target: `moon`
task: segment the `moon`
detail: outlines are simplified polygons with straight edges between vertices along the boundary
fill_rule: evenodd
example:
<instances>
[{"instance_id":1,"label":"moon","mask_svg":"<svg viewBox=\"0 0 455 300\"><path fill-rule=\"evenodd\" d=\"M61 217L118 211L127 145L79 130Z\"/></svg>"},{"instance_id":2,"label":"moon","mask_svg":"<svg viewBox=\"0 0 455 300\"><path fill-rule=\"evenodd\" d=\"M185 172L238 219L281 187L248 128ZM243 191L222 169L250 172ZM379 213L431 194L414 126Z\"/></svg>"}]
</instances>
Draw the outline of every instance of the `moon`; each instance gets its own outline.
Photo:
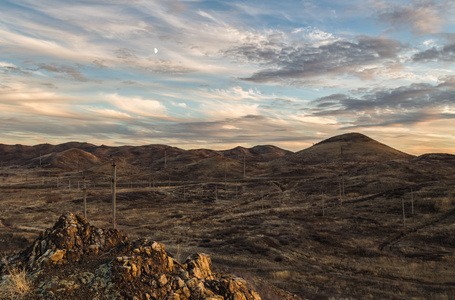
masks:
<instances>
[{"instance_id":1,"label":"moon","mask_svg":"<svg viewBox=\"0 0 455 300\"><path fill-rule=\"evenodd\" d=\"M156 48L154 48L154 53L157 54L158 53L158 49Z\"/></svg>"}]
</instances>

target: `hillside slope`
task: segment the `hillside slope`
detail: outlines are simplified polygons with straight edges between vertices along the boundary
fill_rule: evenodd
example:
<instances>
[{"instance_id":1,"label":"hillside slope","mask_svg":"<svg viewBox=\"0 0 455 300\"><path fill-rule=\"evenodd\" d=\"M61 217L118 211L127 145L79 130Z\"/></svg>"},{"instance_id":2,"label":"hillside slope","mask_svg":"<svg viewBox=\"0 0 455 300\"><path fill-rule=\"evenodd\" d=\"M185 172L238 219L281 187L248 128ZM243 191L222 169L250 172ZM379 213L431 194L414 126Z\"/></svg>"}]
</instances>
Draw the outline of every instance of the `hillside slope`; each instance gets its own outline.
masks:
<instances>
[{"instance_id":1,"label":"hillside slope","mask_svg":"<svg viewBox=\"0 0 455 300\"><path fill-rule=\"evenodd\" d=\"M292 158L294 160L298 160L306 162L315 163L337 160L350 161L375 162L379 162L387 160L400 159L408 160L414 156L405 153L381 143L365 135L358 133L348 133L342 135L336 136L322 141L309 148L297 152Z\"/></svg>"}]
</instances>

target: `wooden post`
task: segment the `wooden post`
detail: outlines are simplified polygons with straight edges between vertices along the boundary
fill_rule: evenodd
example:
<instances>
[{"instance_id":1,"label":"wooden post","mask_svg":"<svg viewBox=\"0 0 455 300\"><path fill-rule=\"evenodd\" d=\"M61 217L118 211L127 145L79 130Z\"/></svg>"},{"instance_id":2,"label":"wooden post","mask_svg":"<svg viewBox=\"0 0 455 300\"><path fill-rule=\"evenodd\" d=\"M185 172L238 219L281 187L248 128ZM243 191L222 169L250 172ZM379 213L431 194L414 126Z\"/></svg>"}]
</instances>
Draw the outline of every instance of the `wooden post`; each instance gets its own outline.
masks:
<instances>
[{"instance_id":1,"label":"wooden post","mask_svg":"<svg viewBox=\"0 0 455 300\"><path fill-rule=\"evenodd\" d=\"M402 204L403 220L403 226L406 227L406 222L405 209L404 200L404 196L402 199Z\"/></svg>"},{"instance_id":2,"label":"wooden post","mask_svg":"<svg viewBox=\"0 0 455 300\"><path fill-rule=\"evenodd\" d=\"M414 215L414 201L413 194L413 190L411 187L411 214Z\"/></svg>"},{"instance_id":3,"label":"wooden post","mask_svg":"<svg viewBox=\"0 0 455 300\"><path fill-rule=\"evenodd\" d=\"M341 167L341 196L344 197L345 195L345 188L344 171L344 165L343 150L341 145L340 146ZM342 203L342 199L341 197L341 201Z\"/></svg>"},{"instance_id":4,"label":"wooden post","mask_svg":"<svg viewBox=\"0 0 455 300\"><path fill-rule=\"evenodd\" d=\"M165 149L165 155L164 159L165 163L165 170L167 167L167 152Z\"/></svg>"},{"instance_id":5,"label":"wooden post","mask_svg":"<svg viewBox=\"0 0 455 300\"><path fill-rule=\"evenodd\" d=\"M112 165L113 169L112 170L112 201L113 219L113 227L115 230L116 226L116 167L115 160L113 160Z\"/></svg>"},{"instance_id":6,"label":"wooden post","mask_svg":"<svg viewBox=\"0 0 455 300\"><path fill-rule=\"evenodd\" d=\"M86 187L85 176L84 174L82 178L83 180L83 203L84 209L83 207L84 211L84 218L87 218L86 209Z\"/></svg>"},{"instance_id":7,"label":"wooden post","mask_svg":"<svg viewBox=\"0 0 455 300\"><path fill-rule=\"evenodd\" d=\"M325 200L323 192L321 195L322 203L322 215L324 218L325 214Z\"/></svg>"},{"instance_id":8,"label":"wooden post","mask_svg":"<svg viewBox=\"0 0 455 300\"><path fill-rule=\"evenodd\" d=\"M261 190L261 194L262 204L262 211L264 208L264 195L263 190Z\"/></svg>"},{"instance_id":9,"label":"wooden post","mask_svg":"<svg viewBox=\"0 0 455 300\"><path fill-rule=\"evenodd\" d=\"M243 161L244 159L244 163L243 166L244 164L243 169L243 176L245 179L246 175L246 157L244 154Z\"/></svg>"},{"instance_id":10,"label":"wooden post","mask_svg":"<svg viewBox=\"0 0 455 300\"><path fill-rule=\"evenodd\" d=\"M224 168L224 174L225 188L224 186L226 192L227 188L227 167L225 154L223 152Z\"/></svg>"},{"instance_id":11,"label":"wooden post","mask_svg":"<svg viewBox=\"0 0 455 300\"><path fill-rule=\"evenodd\" d=\"M341 181L340 179L339 186L339 193L340 203L341 205L343 201L342 196L342 186Z\"/></svg>"}]
</instances>

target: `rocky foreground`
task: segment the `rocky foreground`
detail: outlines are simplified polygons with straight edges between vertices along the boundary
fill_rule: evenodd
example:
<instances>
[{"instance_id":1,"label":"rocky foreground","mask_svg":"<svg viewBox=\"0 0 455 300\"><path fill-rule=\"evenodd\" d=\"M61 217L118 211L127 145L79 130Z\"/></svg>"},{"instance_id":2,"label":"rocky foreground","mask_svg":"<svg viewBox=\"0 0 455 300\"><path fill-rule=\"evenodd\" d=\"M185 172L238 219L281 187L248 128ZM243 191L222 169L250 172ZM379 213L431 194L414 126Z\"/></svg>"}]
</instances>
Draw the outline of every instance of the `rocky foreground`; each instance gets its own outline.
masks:
<instances>
[{"instance_id":1,"label":"rocky foreground","mask_svg":"<svg viewBox=\"0 0 455 300\"><path fill-rule=\"evenodd\" d=\"M16 254L3 258L0 263L1 287L9 283L11 269L24 269L32 287L29 299L172 299L213 299L252 300L261 299L257 293L247 288L245 280L232 275L212 273L211 268L211 260L208 255L199 253L189 256L184 263L180 263L167 254L163 244L145 239L131 241L117 229L102 229L91 226L83 217L70 213L61 216L54 226L41 233L30 247Z\"/></svg>"}]
</instances>

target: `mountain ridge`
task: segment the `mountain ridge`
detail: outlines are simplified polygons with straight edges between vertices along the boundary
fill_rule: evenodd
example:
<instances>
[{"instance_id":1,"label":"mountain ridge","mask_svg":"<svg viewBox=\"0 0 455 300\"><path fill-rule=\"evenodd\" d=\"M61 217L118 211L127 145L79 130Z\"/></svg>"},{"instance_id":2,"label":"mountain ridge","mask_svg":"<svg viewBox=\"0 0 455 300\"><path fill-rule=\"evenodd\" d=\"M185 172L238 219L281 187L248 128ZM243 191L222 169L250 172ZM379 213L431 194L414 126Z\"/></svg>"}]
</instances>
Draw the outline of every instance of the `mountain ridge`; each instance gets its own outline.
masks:
<instances>
[{"instance_id":1,"label":"mountain ridge","mask_svg":"<svg viewBox=\"0 0 455 300\"><path fill-rule=\"evenodd\" d=\"M245 173L258 175L262 173L268 173L270 168L276 171L285 168L292 169L324 163L375 163L398 159L407 161L416 157L375 140L363 134L354 132L342 134L325 139L307 148L294 152L272 145L258 145L250 148L239 146L225 150L201 149L191 149L187 150L163 144L151 144L139 146L97 146L93 144L81 142L70 142L56 145L42 144L31 146L0 144L0 155L5 163L32 168L40 167L47 168L58 168L68 171L92 169L113 160L121 162L125 168L134 173L158 172L157 177L164 178L176 176L190 177L191 172L210 166L220 169L216 172L221 179L225 173L231 176L238 177ZM202 172L198 171L196 173L204 176ZM224 161L228 162L224 168ZM428 153L426 157L432 157Z\"/></svg>"}]
</instances>

